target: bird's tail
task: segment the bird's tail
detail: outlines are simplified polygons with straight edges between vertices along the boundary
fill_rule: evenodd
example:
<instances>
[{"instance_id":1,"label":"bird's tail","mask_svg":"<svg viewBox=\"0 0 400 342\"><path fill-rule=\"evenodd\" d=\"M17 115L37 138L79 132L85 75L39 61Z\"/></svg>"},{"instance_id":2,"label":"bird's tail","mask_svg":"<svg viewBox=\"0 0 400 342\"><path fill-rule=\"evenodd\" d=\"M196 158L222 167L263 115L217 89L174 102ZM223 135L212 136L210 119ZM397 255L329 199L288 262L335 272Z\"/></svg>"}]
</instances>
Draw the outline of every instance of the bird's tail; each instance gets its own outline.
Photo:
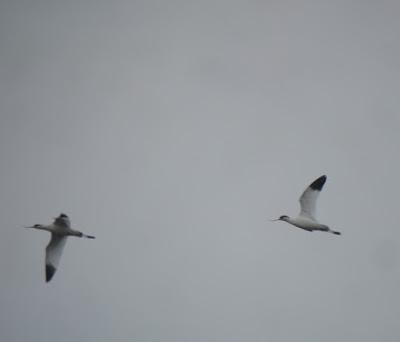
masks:
<instances>
[{"instance_id":1,"label":"bird's tail","mask_svg":"<svg viewBox=\"0 0 400 342\"><path fill-rule=\"evenodd\" d=\"M88 238L91 239L95 239L95 236L87 235L83 234L82 237Z\"/></svg>"}]
</instances>

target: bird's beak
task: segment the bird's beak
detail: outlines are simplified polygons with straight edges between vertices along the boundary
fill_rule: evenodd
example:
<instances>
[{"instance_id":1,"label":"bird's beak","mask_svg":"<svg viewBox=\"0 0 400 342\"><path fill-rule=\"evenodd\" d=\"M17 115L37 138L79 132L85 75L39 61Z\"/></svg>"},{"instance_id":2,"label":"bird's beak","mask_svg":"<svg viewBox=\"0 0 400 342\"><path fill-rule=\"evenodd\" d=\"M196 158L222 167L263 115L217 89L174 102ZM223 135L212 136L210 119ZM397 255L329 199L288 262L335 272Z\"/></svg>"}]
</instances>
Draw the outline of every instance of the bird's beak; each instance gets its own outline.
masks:
<instances>
[{"instance_id":1,"label":"bird's beak","mask_svg":"<svg viewBox=\"0 0 400 342\"><path fill-rule=\"evenodd\" d=\"M279 218L277 219L272 219L269 221L273 222L278 221L281 219Z\"/></svg>"},{"instance_id":2,"label":"bird's beak","mask_svg":"<svg viewBox=\"0 0 400 342\"><path fill-rule=\"evenodd\" d=\"M33 226L28 226L26 227L22 227L25 228L33 228Z\"/></svg>"}]
</instances>

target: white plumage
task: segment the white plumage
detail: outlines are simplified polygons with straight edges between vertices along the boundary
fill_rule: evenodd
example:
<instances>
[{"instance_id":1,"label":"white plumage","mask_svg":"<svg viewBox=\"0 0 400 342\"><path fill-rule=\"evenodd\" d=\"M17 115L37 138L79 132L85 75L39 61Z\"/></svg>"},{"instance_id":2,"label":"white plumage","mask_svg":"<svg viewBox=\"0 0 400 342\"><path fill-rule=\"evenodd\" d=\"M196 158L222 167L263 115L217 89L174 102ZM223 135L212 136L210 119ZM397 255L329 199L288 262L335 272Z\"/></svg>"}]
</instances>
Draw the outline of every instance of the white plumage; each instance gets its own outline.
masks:
<instances>
[{"instance_id":1,"label":"white plumage","mask_svg":"<svg viewBox=\"0 0 400 342\"><path fill-rule=\"evenodd\" d=\"M317 179L308 186L300 197L299 201L301 209L299 215L295 218L291 218L287 215L283 215L277 219L272 221L284 221L289 223L297 227L305 230L311 232L316 230L321 231L329 232L338 235L342 234L341 233L330 229L327 225L322 224L317 221L316 216L316 203L319 195L327 179L326 174Z\"/></svg>"},{"instance_id":2,"label":"white plumage","mask_svg":"<svg viewBox=\"0 0 400 342\"><path fill-rule=\"evenodd\" d=\"M46 282L49 282L52 278L58 267L61 256L68 237L69 236L83 237L92 239L96 238L94 236L86 235L79 231L71 229L70 221L68 216L64 214L60 214L57 218L55 218L53 223L49 225L44 225L36 224L33 226L26 228L32 228L36 229L49 231L51 234L51 238L49 243L46 248L45 267L46 265Z\"/></svg>"}]
</instances>

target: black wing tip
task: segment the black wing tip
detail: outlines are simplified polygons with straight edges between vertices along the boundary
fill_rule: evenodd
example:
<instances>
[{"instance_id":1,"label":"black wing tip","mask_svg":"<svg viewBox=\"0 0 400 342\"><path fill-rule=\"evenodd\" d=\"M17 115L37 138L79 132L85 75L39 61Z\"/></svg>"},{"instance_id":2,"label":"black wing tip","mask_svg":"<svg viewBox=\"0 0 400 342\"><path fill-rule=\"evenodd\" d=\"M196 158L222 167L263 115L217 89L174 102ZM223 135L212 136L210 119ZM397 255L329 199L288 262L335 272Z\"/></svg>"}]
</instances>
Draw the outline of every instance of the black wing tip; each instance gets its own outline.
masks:
<instances>
[{"instance_id":1,"label":"black wing tip","mask_svg":"<svg viewBox=\"0 0 400 342\"><path fill-rule=\"evenodd\" d=\"M54 275L56 271L56 269L53 265L47 264L46 265L46 282L49 282L52 278Z\"/></svg>"},{"instance_id":2,"label":"black wing tip","mask_svg":"<svg viewBox=\"0 0 400 342\"><path fill-rule=\"evenodd\" d=\"M320 191L324 185L326 181L327 177L326 175L323 175L310 184L310 188L314 190Z\"/></svg>"}]
</instances>

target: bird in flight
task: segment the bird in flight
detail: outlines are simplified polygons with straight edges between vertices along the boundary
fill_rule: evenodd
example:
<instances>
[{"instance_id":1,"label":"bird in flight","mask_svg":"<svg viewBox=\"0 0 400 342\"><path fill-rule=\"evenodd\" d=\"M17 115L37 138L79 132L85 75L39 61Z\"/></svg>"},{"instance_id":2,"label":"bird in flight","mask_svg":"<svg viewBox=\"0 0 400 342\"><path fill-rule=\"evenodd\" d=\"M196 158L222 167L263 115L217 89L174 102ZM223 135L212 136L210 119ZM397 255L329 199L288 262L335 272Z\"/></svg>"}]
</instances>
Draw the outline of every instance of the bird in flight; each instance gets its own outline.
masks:
<instances>
[{"instance_id":1,"label":"bird in flight","mask_svg":"<svg viewBox=\"0 0 400 342\"><path fill-rule=\"evenodd\" d=\"M51 238L49 243L46 248L45 267L46 265L46 282L50 281L54 275L57 269L62 252L66 242L68 236L85 237L85 238L94 239L94 236L86 235L79 231L71 229L71 224L69 218L66 214L61 213L57 218L55 218L53 223L49 225L36 224L32 226L25 228L32 228L40 230L44 230L51 233Z\"/></svg>"},{"instance_id":2,"label":"bird in flight","mask_svg":"<svg viewBox=\"0 0 400 342\"><path fill-rule=\"evenodd\" d=\"M326 225L322 224L317 221L315 217L316 209L316 202L319 195L327 179L326 175L323 175L311 183L305 190L301 196L299 200L301 209L299 214L296 218L292 218L286 215L282 215L277 219L271 221L284 221L297 227L305 230L311 232L316 231L320 231L327 232L338 235L341 235L341 233L337 231L332 230Z\"/></svg>"}]
</instances>

